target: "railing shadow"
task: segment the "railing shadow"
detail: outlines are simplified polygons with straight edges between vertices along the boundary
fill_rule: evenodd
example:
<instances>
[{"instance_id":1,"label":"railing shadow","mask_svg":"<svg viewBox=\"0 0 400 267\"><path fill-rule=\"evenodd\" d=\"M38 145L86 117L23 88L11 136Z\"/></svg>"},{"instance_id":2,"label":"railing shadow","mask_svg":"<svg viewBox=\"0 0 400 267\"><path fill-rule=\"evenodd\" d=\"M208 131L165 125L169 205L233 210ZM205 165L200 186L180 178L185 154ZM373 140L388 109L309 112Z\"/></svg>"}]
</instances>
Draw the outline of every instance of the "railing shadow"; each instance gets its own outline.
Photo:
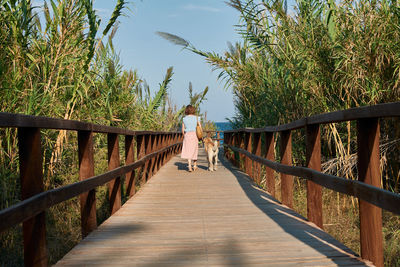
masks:
<instances>
[{"instance_id":1,"label":"railing shadow","mask_svg":"<svg viewBox=\"0 0 400 267\"><path fill-rule=\"evenodd\" d=\"M355 262L361 266L370 266L359 260L359 256L350 249L316 226L305 221L308 220L289 208L283 205L269 194L257 187L252 181L249 176L230 163L223 155L223 151L220 151L219 157L221 165L228 169L236 178L239 184L246 195L253 204L266 215L277 223L284 231L303 243L324 255L335 263L339 265L343 264L343 257L348 257L353 258ZM332 254L333 249L337 252Z\"/></svg>"}]
</instances>

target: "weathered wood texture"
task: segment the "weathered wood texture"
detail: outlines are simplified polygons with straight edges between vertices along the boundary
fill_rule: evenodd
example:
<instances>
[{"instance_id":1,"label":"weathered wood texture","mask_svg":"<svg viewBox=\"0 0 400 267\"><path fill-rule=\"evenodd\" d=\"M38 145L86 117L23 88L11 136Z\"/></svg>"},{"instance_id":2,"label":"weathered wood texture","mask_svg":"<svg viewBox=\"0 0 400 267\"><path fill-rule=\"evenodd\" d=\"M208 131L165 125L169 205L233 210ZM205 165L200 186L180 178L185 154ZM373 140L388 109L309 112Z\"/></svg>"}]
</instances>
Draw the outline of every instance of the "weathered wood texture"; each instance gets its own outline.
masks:
<instances>
[{"instance_id":1,"label":"weathered wood texture","mask_svg":"<svg viewBox=\"0 0 400 267\"><path fill-rule=\"evenodd\" d=\"M44 190L43 179L43 162L41 146L41 138L40 129L36 128L18 128L19 159L20 163L21 193L22 200L28 199L36 194L40 193ZM45 225L45 213L44 211L23 222L24 259L25 266L47 266L46 228ZM9 218L3 218L6 220Z\"/></svg>"},{"instance_id":2,"label":"weathered wood texture","mask_svg":"<svg viewBox=\"0 0 400 267\"><path fill-rule=\"evenodd\" d=\"M302 128L308 125L334 123L338 122L356 120L370 118L400 117L400 102L394 102L392 103L388 103L380 104L372 106L367 106L354 108L327 113L315 115L308 117L303 118L293 122L281 125L275 126L269 126L262 128L247 128L224 131L229 133L237 131L246 132L254 132L252 133L261 132L277 132L293 130Z\"/></svg>"},{"instance_id":3,"label":"weathered wood texture","mask_svg":"<svg viewBox=\"0 0 400 267\"><path fill-rule=\"evenodd\" d=\"M321 148L320 129L320 125L310 125L306 127L306 166L317 171L321 171ZM307 180L307 218L321 228L323 228L322 203L322 187L314 182Z\"/></svg>"},{"instance_id":4,"label":"weathered wood texture","mask_svg":"<svg viewBox=\"0 0 400 267\"><path fill-rule=\"evenodd\" d=\"M72 120L59 119L47 117L18 114L0 112L0 127L3 128L9 127L22 128L29 128L52 129L66 130L83 131L89 131L99 133L109 133L125 135L157 134L169 134L170 132L139 131L134 131L127 129L89 123Z\"/></svg>"},{"instance_id":5,"label":"weathered wood texture","mask_svg":"<svg viewBox=\"0 0 400 267\"><path fill-rule=\"evenodd\" d=\"M329 189L352 196L357 197L381 208L400 215L400 195L359 181L347 179L319 172L305 167L293 166L289 166L265 159L266 158L259 157L252 154L243 149L226 145L230 149L248 157L255 161L259 162L268 167L281 173L284 173L299 177L304 178Z\"/></svg>"},{"instance_id":6,"label":"weathered wood texture","mask_svg":"<svg viewBox=\"0 0 400 267\"><path fill-rule=\"evenodd\" d=\"M108 150L108 170L110 171L120 167L119 144L119 139L117 134L107 134ZM110 207L110 215L114 214L121 206L121 180L120 175L112 180L108 184L109 195Z\"/></svg>"},{"instance_id":7,"label":"weathered wood texture","mask_svg":"<svg viewBox=\"0 0 400 267\"><path fill-rule=\"evenodd\" d=\"M201 149L198 171L190 173L186 171L186 162L176 157L159 170L155 176L117 212L69 252L56 266L232 266L330 266L335 265L368 266L347 248L291 210L280 204L267 193L256 187L245 174L224 161L216 172L208 172L204 153Z\"/></svg>"},{"instance_id":8,"label":"weathered wood texture","mask_svg":"<svg viewBox=\"0 0 400 267\"><path fill-rule=\"evenodd\" d=\"M275 144L274 138L274 134L272 133L266 132L265 135L265 158L270 161L275 161L274 148L274 142ZM266 175L266 188L269 193L274 197L275 197L275 183L274 170L266 165L265 169Z\"/></svg>"},{"instance_id":9,"label":"weathered wood texture","mask_svg":"<svg viewBox=\"0 0 400 267\"><path fill-rule=\"evenodd\" d=\"M381 187L380 166L379 144L380 128L378 119L374 118L375 119L365 119L357 121L357 136L358 160L357 164L358 170L358 180L376 187ZM382 210L379 208L367 202L360 200L359 202L360 232L361 256L375 263L376 266L380 267L384 267L383 254L382 217Z\"/></svg>"},{"instance_id":10,"label":"weathered wood texture","mask_svg":"<svg viewBox=\"0 0 400 267\"><path fill-rule=\"evenodd\" d=\"M125 135L125 164L128 165L134 162L135 160L134 150L135 144L134 136L127 135L126 137ZM135 170L133 170L126 173L125 183L126 189L126 191L129 197L132 197L135 193L135 186L136 182L135 175Z\"/></svg>"},{"instance_id":11,"label":"weathered wood texture","mask_svg":"<svg viewBox=\"0 0 400 267\"><path fill-rule=\"evenodd\" d=\"M54 189L48 190L24 200L10 207L0 211L0 232L8 228L24 221L57 204L94 189L116 178L115 177L124 175L128 172L142 166L152 158L163 152L170 151L175 148L181 146L181 142L176 144L172 144L160 150L148 155L143 156L138 160L126 166L122 166L102 174L68 185Z\"/></svg>"},{"instance_id":12,"label":"weathered wood texture","mask_svg":"<svg viewBox=\"0 0 400 267\"><path fill-rule=\"evenodd\" d=\"M292 142L291 131L284 131L280 133L281 140L280 141L280 148L281 162L283 165L290 166L292 165ZM281 180L281 187L282 203L286 205L291 208L293 207L293 176L289 174L283 172L280 174Z\"/></svg>"},{"instance_id":13,"label":"weathered wood texture","mask_svg":"<svg viewBox=\"0 0 400 267\"><path fill-rule=\"evenodd\" d=\"M261 156L261 135L260 133L256 133L254 134L253 147L253 151L252 153L258 156ZM256 162L254 162L253 165L253 171L252 175L254 178L256 183L259 184L261 183L261 164Z\"/></svg>"},{"instance_id":14,"label":"weathered wood texture","mask_svg":"<svg viewBox=\"0 0 400 267\"><path fill-rule=\"evenodd\" d=\"M80 180L82 181L94 176L94 160L93 137L93 133L88 131L78 131L78 146L79 168L79 172ZM81 221L82 236L86 236L97 227L96 208L96 196L95 189L93 189L80 195Z\"/></svg>"}]
</instances>

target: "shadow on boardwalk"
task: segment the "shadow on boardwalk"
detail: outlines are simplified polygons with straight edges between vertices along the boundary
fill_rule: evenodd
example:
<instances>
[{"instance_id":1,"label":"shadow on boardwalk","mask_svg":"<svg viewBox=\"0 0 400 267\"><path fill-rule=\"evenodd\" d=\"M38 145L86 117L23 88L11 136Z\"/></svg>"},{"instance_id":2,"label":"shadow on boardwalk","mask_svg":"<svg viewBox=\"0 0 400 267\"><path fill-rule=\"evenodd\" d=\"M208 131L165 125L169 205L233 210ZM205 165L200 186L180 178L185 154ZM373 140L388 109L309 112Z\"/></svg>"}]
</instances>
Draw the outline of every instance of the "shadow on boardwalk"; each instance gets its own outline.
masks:
<instances>
[{"instance_id":1,"label":"shadow on boardwalk","mask_svg":"<svg viewBox=\"0 0 400 267\"><path fill-rule=\"evenodd\" d=\"M223 156L223 152L220 152L220 163L226 168L232 172L241 187L253 204L266 215L275 221L283 230L303 243L311 247L333 261L335 263L340 266L347 265L351 265L348 261L344 262L345 258L351 258L351 261L359 266L374 266L370 263L361 261L358 255L341 243L322 230L302 216L286 206L282 205L279 201L267 193L258 188L256 184L251 180L249 176L233 165ZM277 216L277 212L282 215Z\"/></svg>"},{"instance_id":2,"label":"shadow on boardwalk","mask_svg":"<svg viewBox=\"0 0 400 267\"><path fill-rule=\"evenodd\" d=\"M199 170L191 173L187 171L187 163L178 156L157 172L132 199L128 200L122 208L86 238L61 260L56 265L61 266L139 266L143 267L162 266L291 266L326 266L339 265L366 266L363 262L359 261L353 253L327 234L306 221L300 215L280 204L268 194L255 186L246 175L222 158L217 172L208 172L205 153L202 149L199 155Z\"/></svg>"}]
</instances>

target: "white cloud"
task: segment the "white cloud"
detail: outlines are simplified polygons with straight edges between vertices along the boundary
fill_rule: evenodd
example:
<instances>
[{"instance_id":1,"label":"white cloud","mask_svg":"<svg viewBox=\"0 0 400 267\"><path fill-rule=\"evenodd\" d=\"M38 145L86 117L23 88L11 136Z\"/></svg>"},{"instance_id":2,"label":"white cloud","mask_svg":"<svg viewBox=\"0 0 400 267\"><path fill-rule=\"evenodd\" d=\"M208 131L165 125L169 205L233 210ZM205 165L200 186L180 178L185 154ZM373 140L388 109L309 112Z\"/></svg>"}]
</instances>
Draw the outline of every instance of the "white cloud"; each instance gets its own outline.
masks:
<instances>
[{"instance_id":1,"label":"white cloud","mask_svg":"<svg viewBox=\"0 0 400 267\"><path fill-rule=\"evenodd\" d=\"M197 10L211 12L220 12L220 9L209 6L201 6L192 4L188 4L184 6L183 5L183 9L188 10Z\"/></svg>"}]
</instances>

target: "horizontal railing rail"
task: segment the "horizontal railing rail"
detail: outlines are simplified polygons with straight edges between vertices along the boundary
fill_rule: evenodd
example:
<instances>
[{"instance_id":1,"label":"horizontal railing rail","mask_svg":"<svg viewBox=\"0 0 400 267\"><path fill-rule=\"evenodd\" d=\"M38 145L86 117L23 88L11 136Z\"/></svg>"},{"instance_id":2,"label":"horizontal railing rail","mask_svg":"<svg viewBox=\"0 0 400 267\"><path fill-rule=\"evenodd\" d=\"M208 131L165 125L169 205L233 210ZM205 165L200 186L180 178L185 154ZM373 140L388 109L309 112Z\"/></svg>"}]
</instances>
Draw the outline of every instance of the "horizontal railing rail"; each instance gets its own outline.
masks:
<instances>
[{"instance_id":1,"label":"horizontal railing rail","mask_svg":"<svg viewBox=\"0 0 400 267\"><path fill-rule=\"evenodd\" d=\"M101 125L73 120L69 120L38 116L0 112L0 128L17 128L19 127L30 128L51 129L81 131L90 131L96 133L110 133L124 135L130 135L134 136L146 134L164 134L179 133L177 132L153 131L137 131L131 130L110 126Z\"/></svg>"},{"instance_id":2,"label":"horizontal railing rail","mask_svg":"<svg viewBox=\"0 0 400 267\"><path fill-rule=\"evenodd\" d=\"M290 166L278 163L277 162L268 160L250 153L246 150L227 145L228 148L245 155L249 158L266 166L278 172L288 174L299 177L304 178L331 190L351 196L354 196L359 198L386 210L400 215L400 195L365 183L355 180L348 179L316 171L305 167L295 166Z\"/></svg>"},{"instance_id":3,"label":"horizontal railing rail","mask_svg":"<svg viewBox=\"0 0 400 267\"><path fill-rule=\"evenodd\" d=\"M396 102L356 108L316 115L300 119L291 123L277 126L269 126L261 128L247 128L224 131L225 156L234 164L242 168L240 162L243 162L243 169L257 184L261 185L261 165L265 165L265 187L271 195L275 197L275 182L274 171L279 172L281 181L281 195L282 203L293 208L293 176L307 179L307 218L323 229L322 212L322 186L329 189L359 198L361 257L371 261L377 266L383 266L382 208L396 214L400 214L400 195L381 188L380 157L379 153L380 118L400 117L400 102ZM341 122L346 121L357 121L357 160L358 180L351 180L321 172L321 148L320 125ZM306 140L306 167L292 166L292 131L305 128ZM275 161L275 133L280 134L280 163ZM261 156L261 134L265 134L264 141L265 151Z\"/></svg>"},{"instance_id":4,"label":"horizontal railing rail","mask_svg":"<svg viewBox=\"0 0 400 267\"><path fill-rule=\"evenodd\" d=\"M25 266L47 266L48 262L46 242L45 211L51 207L57 204L78 196L80 196L82 237L86 236L97 227L96 212L96 187L107 184L109 191L110 215L114 214L121 206L122 201L121 186L121 177L125 175L126 191L127 198L132 197L135 193L135 185L144 183L175 154L181 151L183 134L175 132L135 131L114 127L76 121L7 113L0 113L0 128L17 128L22 201L18 203L0 211L0 232L20 223L23 222L24 256ZM79 182L45 191L43 183L43 155L41 145L41 129L49 129L73 131L78 132ZM93 133L107 134L108 166L108 172L94 176L94 160ZM125 165L120 167L119 135L125 136Z\"/></svg>"},{"instance_id":5,"label":"horizontal railing rail","mask_svg":"<svg viewBox=\"0 0 400 267\"><path fill-rule=\"evenodd\" d=\"M101 186L114 179L138 168L144 165L147 161L168 150L183 143L180 141L179 143L168 146L155 152L149 154L129 165L119 167L115 169L79 182L46 191L24 200L10 207L0 211L0 232L1 232L19 223L21 223L45 210L55 205L80 195L97 187Z\"/></svg>"},{"instance_id":6,"label":"horizontal railing rail","mask_svg":"<svg viewBox=\"0 0 400 267\"><path fill-rule=\"evenodd\" d=\"M203 136L206 137L207 137L208 132L209 133L211 134L211 138L214 140L218 141L222 141L225 139L221 138L221 133L225 132L224 131L216 130L205 130L204 133L207 133Z\"/></svg>"},{"instance_id":7,"label":"horizontal railing rail","mask_svg":"<svg viewBox=\"0 0 400 267\"><path fill-rule=\"evenodd\" d=\"M380 118L395 117L400 117L400 102L394 102L392 103L387 103L370 106L361 107L321 114L316 115L300 119L293 122L281 125L275 126L268 126L261 128L245 128L225 131L224 133L230 133L239 131L246 132L254 133L273 132L278 132L294 130L306 127L306 126L323 124L334 123L364 119Z\"/></svg>"}]
</instances>

